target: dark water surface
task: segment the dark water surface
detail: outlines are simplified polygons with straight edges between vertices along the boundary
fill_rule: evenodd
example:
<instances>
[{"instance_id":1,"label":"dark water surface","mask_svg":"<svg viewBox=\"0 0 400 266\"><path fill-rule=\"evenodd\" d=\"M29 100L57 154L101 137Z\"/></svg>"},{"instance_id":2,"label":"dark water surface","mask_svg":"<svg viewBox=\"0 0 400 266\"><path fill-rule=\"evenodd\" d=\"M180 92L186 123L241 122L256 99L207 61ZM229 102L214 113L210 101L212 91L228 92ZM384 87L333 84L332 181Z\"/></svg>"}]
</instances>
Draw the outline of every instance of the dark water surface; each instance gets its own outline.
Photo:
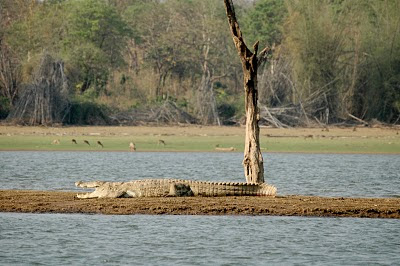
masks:
<instances>
[{"instance_id":1,"label":"dark water surface","mask_svg":"<svg viewBox=\"0 0 400 266\"><path fill-rule=\"evenodd\" d=\"M34 214L0 213L0 264L5 265L187 265L397 265L400 261L400 224L398 220L339 218L270 217L238 216L148 216L142 215L124 216L54 214Z\"/></svg>"},{"instance_id":2,"label":"dark water surface","mask_svg":"<svg viewBox=\"0 0 400 266\"><path fill-rule=\"evenodd\" d=\"M124 216L100 215L0 213L0 265L306 265L400 265L400 220L339 218L272 217L238 216L156 216L136 215ZM244 181L242 164L243 155L239 153L167 153L77 152L0 152L0 189L75 190L74 182L78 180L99 180L122 181L146 178L175 178L223 181ZM400 155L273 154L265 153L264 157L267 182L276 185L280 195L294 194L327 196L366 197L400 196Z\"/></svg>"},{"instance_id":3,"label":"dark water surface","mask_svg":"<svg viewBox=\"0 0 400 266\"><path fill-rule=\"evenodd\" d=\"M223 181L245 181L242 164L243 154L239 153L199 153L147 152L143 153L111 152L0 152L0 189L71 190L75 189L74 182L79 180L88 181L95 180L118 181L126 181L147 178L170 178ZM377 197L400 196L400 155L332 154L294 154L264 153L264 163L267 182L276 186L280 195L294 194L328 196L359 197Z\"/></svg>"}]
</instances>

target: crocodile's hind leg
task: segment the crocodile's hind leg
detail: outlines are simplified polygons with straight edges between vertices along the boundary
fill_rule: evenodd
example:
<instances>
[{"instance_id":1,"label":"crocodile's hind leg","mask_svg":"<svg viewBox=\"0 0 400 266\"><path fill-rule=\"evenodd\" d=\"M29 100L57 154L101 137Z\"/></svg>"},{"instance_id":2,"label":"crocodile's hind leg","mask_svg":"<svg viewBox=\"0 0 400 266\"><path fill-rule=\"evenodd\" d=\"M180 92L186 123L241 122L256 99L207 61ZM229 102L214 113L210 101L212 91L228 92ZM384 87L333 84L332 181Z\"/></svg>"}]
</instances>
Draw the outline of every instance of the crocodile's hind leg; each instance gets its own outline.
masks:
<instances>
[{"instance_id":1,"label":"crocodile's hind leg","mask_svg":"<svg viewBox=\"0 0 400 266\"><path fill-rule=\"evenodd\" d=\"M188 184L180 183L175 183L175 182L170 184L170 190L168 196L176 196L180 197L185 196L193 196L193 192Z\"/></svg>"}]
</instances>

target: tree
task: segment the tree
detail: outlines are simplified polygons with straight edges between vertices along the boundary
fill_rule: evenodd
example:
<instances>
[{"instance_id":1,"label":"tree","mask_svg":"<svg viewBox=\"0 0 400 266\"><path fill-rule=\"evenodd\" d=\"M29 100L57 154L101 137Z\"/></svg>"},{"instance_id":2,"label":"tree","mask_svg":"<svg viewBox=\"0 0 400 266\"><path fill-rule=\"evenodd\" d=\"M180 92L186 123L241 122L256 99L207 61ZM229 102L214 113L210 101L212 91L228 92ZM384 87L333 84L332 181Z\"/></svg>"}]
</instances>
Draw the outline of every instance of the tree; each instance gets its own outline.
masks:
<instances>
[{"instance_id":1,"label":"tree","mask_svg":"<svg viewBox=\"0 0 400 266\"><path fill-rule=\"evenodd\" d=\"M117 12L114 6L103 0L73 0L65 3L67 15L67 35L64 41L64 50L69 58L69 62L75 69L76 76L75 78L76 86L82 93L92 87L97 95L104 88L108 80L108 76L112 68L116 69L124 64L122 52L131 33L130 29Z\"/></svg>"},{"instance_id":2,"label":"tree","mask_svg":"<svg viewBox=\"0 0 400 266\"><path fill-rule=\"evenodd\" d=\"M400 15L398 11L400 7L400 1L368 1L364 7L364 11L367 19L360 25L362 32L360 50L362 50L364 57L364 64L360 67L359 74L361 81L355 92L355 103L360 104L358 114L365 115L364 119L371 119L375 118L383 121L396 123L400 121Z\"/></svg>"},{"instance_id":3,"label":"tree","mask_svg":"<svg viewBox=\"0 0 400 266\"><path fill-rule=\"evenodd\" d=\"M22 92L22 94L15 107L9 115L7 119L14 122L30 125L51 125L54 123L62 123L63 117L67 103L66 97L68 88L66 77L64 73L64 65L62 61L53 59L50 55L45 52L44 53L41 58L40 64L34 75L32 84L26 85Z\"/></svg>"},{"instance_id":4,"label":"tree","mask_svg":"<svg viewBox=\"0 0 400 266\"><path fill-rule=\"evenodd\" d=\"M288 17L285 23L284 39L282 45L286 54L280 53L290 64L290 75L294 90L292 102L304 106L305 111L310 117L326 123L341 121L348 119L348 114L352 114L365 120L376 118L388 122L395 122L400 120L400 101L399 54L400 40L399 36L400 20L398 9L400 5L400 1L329 1L309 0L305 1L287 0Z\"/></svg>"},{"instance_id":5,"label":"tree","mask_svg":"<svg viewBox=\"0 0 400 266\"><path fill-rule=\"evenodd\" d=\"M237 21L232 0L224 0L227 15L233 40L241 60L244 78L245 101L246 119L246 128L245 147L243 164L245 172L246 180L249 183L264 183L264 178L263 157L260 149L259 138L259 111L257 105L258 98L257 85L257 69L262 60L267 53L269 49L265 48L257 58L258 46L258 41L253 45L254 53L249 50L245 43Z\"/></svg>"},{"instance_id":6,"label":"tree","mask_svg":"<svg viewBox=\"0 0 400 266\"><path fill-rule=\"evenodd\" d=\"M285 5L285 1L279 0L260 0L255 3L253 8L249 10L248 14L246 14L244 21L245 28L244 32L246 35L249 42L254 42L257 40L259 40L261 44L268 45L277 44L281 43L282 35L283 22L287 12Z\"/></svg>"},{"instance_id":7,"label":"tree","mask_svg":"<svg viewBox=\"0 0 400 266\"><path fill-rule=\"evenodd\" d=\"M174 73L183 74L182 69L190 69L191 65L185 62L186 57L181 55L185 52L186 43L185 27L181 25L187 22L180 19L180 13L177 9L179 5L174 6L175 1L158 2L156 1L148 1L130 6L125 13L129 24L137 33L141 37L131 40L130 45L135 49L134 54L140 49L143 59L143 67L147 75L154 74L156 79L152 95L155 100L159 100L167 98L168 93L165 89L166 82L169 76ZM179 31L176 26L179 26ZM145 84L149 87L149 84Z\"/></svg>"},{"instance_id":8,"label":"tree","mask_svg":"<svg viewBox=\"0 0 400 266\"><path fill-rule=\"evenodd\" d=\"M198 17L194 18L198 27L192 27L194 32L194 36L197 36L195 44L195 49L197 50L196 57L192 58L201 65L201 80L196 93L196 100L195 107L201 123L206 124L221 125L221 123L218 112L216 98L214 88L214 84L217 80L226 75L225 71L221 69L218 69L218 65L222 63L222 58L217 55L216 52L221 52L226 45L225 40L224 31L222 27L222 20L219 16L219 12L223 13L223 8L214 1L198 1L196 8ZM218 71L224 71L224 73L216 74Z\"/></svg>"},{"instance_id":9,"label":"tree","mask_svg":"<svg viewBox=\"0 0 400 266\"><path fill-rule=\"evenodd\" d=\"M214 83L226 75L226 53L228 29L224 26L225 16L222 3L214 0L196 0L190 1L171 0L163 2L147 2L133 5L127 9L125 16L134 30L141 37L131 41L132 49L128 50L130 56L129 60L142 61L141 70L140 76L154 72L155 79L151 87L155 87L153 96L157 101L177 98L181 100L185 95L193 107L193 111L197 116L201 124L220 124L214 87ZM137 65L133 61L131 65Z\"/></svg>"},{"instance_id":10,"label":"tree","mask_svg":"<svg viewBox=\"0 0 400 266\"><path fill-rule=\"evenodd\" d=\"M21 80L21 69L18 61L16 57L8 46L2 42L0 37L0 97L4 97L8 102L11 107L17 98L18 92L18 87Z\"/></svg>"},{"instance_id":11,"label":"tree","mask_svg":"<svg viewBox=\"0 0 400 266\"><path fill-rule=\"evenodd\" d=\"M3 118L7 116L10 109L16 101L18 94L18 88L21 81L21 68L19 59L11 45L8 44L6 40L7 32L10 26L24 11L21 7L21 1L16 1L4 0L0 2L0 118Z\"/></svg>"}]
</instances>

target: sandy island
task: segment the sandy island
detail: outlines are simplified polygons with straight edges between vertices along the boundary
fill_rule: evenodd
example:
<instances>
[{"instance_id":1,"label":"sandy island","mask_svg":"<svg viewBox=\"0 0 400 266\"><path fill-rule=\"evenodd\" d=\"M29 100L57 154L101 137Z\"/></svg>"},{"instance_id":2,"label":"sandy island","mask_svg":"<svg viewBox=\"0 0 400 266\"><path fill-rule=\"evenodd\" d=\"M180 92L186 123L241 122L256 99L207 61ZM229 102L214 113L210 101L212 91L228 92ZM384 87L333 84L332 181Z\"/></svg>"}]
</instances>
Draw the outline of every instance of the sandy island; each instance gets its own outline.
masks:
<instances>
[{"instance_id":1,"label":"sandy island","mask_svg":"<svg viewBox=\"0 0 400 266\"><path fill-rule=\"evenodd\" d=\"M262 197L181 197L121 199L75 199L76 192L44 191L0 190L0 212L51 213L121 214L157 214L190 215L264 215L299 216L354 217L385 218L400 219L400 198L337 198L306 196L282 196L274 198ZM189 137L191 141L194 136L221 136L225 138L232 136L237 136L241 139L245 129L238 127L202 127L196 126L174 127L66 127L56 128L34 127L0 126L0 135L7 143L9 136L43 136L49 144L54 137L66 137L70 146L71 138L82 137L88 138L101 136L119 139L143 136L144 140L151 141L161 136L165 138L174 136L178 138ZM348 139L361 139L366 141L379 140L378 144L390 145L395 153L399 153L398 146L400 138L399 127L387 128L362 128L332 128L328 131L319 128L295 129L281 129L261 128L261 135L272 140L271 144L282 139L290 139L301 140L309 146L311 142L306 136L313 136L314 142L318 139L323 139L327 142L339 139L335 146ZM344 145L354 145L350 142Z\"/></svg>"},{"instance_id":2,"label":"sandy island","mask_svg":"<svg viewBox=\"0 0 400 266\"><path fill-rule=\"evenodd\" d=\"M12 190L0 190L0 212L47 213L74 213L97 214L125 215L138 214L148 214L157 215L161 214L180 215L263 215L286 216L343 217L388 218L400 219L400 198L346 198L340 197L334 198L310 196L279 196L274 198L266 197L252 197L248 196L238 197L180 197L146 198L94 199L75 199L76 192L42 191Z\"/></svg>"}]
</instances>

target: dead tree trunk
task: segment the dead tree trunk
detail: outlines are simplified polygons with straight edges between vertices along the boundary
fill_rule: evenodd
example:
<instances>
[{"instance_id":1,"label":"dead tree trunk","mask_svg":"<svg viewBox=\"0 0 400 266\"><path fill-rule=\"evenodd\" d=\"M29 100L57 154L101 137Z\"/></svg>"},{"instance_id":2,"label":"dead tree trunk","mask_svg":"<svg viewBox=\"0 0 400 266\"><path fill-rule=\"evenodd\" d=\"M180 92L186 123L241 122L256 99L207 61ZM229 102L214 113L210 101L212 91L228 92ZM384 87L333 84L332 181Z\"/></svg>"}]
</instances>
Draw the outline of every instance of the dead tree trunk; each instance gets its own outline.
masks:
<instances>
[{"instance_id":1,"label":"dead tree trunk","mask_svg":"<svg viewBox=\"0 0 400 266\"><path fill-rule=\"evenodd\" d=\"M237 49L242 64L244 79L245 99L246 121L246 132L244 156L243 164L247 183L263 183L264 181L263 157L260 149L259 138L259 128L258 124L259 120L259 110L257 106L258 97L257 84L257 67L259 63L257 58L258 42L254 43L254 54L247 47L242 37L242 34L237 21L232 0L224 0L227 15L230 28L235 46ZM268 49L266 48L260 53L260 57L267 53Z\"/></svg>"}]
</instances>

